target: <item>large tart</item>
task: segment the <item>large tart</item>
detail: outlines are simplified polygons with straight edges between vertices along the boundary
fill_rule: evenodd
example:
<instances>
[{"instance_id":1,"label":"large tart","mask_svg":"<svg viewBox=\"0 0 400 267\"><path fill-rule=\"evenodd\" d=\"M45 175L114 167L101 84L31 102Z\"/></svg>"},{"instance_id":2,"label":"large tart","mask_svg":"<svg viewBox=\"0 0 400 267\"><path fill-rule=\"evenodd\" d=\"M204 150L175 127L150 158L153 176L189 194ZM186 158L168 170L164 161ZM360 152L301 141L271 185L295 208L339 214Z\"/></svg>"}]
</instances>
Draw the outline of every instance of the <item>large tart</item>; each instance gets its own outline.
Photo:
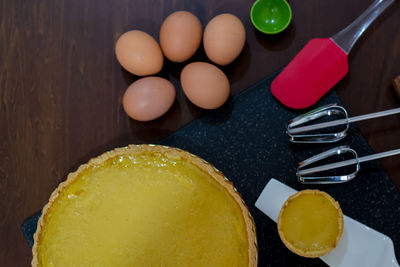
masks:
<instances>
[{"instance_id":1,"label":"large tart","mask_svg":"<svg viewBox=\"0 0 400 267\"><path fill-rule=\"evenodd\" d=\"M132 145L105 153L83 165L75 172L68 175L67 179L52 194L48 204L44 207L34 239L32 266L38 266L230 266L257 266L257 247L254 222L246 206L232 184L217 170L207 162L187 152L169 147L146 145Z\"/></svg>"},{"instance_id":2,"label":"large tart","mask_svg":"<svg viewBox=\"0 0 400 267\"><path fill-rule=\"evenodd\" d=\"M317 190L303 190L289 197L281 209L278 219L278 230L280 238L289 250L301 256L313 258L321 256L330 252L337 246L341 238L343 231L343 214L339 205L331 196L324 192Z\"/></svg>"}]
</instances>

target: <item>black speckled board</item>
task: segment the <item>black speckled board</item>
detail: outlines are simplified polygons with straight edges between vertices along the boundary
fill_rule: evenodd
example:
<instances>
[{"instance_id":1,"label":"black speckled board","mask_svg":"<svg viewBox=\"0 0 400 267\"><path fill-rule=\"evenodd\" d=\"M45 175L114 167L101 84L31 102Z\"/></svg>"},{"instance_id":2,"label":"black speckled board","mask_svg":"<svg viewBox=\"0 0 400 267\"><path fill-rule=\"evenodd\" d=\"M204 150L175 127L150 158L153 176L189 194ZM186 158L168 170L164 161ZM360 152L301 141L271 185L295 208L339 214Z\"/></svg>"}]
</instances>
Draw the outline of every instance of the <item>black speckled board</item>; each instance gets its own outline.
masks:
<instances>
[{"instance_id":1,"label":"black speckled board","mask_svg":"<svg viewBox=\"0 0 400 267\"><path fill-rule=\"evenodd\" d=\"M326 191L338 200L345 214L391 237L394 243L396 254L399 259L400 253L400 193L394 186L378 161L362 164L361 171L354 180L345 184L318 186L307 186L297 183L295 173L298 162L315 154L339 145L348 145L357 151L360 156L374 153L355 126L350 127L349 136L337 144L317 145L296 145L290 144L285 133L285 123L301 112L295 112L284 107L274 99L269 90L270 83L276 74L261 81L229 101L220 109L213 111L187 125L162 141L161 144L181 148L199 156L210 162L230 179L241 194L256 222L257 236L259 247L259 266L317 266L324 265L321 260L304 258L297 256L286 249L280 240L276 228L276 224L254 206L256 200L270 178L275 178L297 190L309 188L316 188ZM39 214L26 220L22 225L22 229L29 244L33 243L33 236ZM319 101L316 106L332 103L340 103L336 94L332 91Z\"/></svg>"}]
</instances>

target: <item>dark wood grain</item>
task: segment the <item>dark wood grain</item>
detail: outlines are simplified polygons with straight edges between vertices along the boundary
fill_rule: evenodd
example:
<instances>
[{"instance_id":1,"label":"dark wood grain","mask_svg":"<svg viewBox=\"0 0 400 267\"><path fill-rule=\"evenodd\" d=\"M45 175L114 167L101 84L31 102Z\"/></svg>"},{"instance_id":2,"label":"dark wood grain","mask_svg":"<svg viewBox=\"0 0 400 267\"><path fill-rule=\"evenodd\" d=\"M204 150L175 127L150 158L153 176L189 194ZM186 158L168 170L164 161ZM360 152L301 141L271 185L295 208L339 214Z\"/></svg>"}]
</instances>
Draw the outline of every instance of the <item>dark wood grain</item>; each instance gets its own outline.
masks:
<instances>
[{"instance_id":1,"label":"dark wood grain","mask_svg":"<svg viewBox=\"0 0 400 267\"><path fill-rule=\"evenodd\" d=\"M363 11L371 1L357 0L313 0L291 1L293 21L287 30L275 36L267 36L255 31L248 16L252 1L208 0L162 1L115 0L59 1L0 1L0 232L0 266L26 266L30 264L31 252L19 228L23 220L41 209L58 183L65 179L66 175L91 158L107 150L132 143L154 143L201 115L203 111L194 106L183 96L179 83L179 74L184 64L166 63L160 75L171 80L177 89L177 99L172 108L165 116L152 122L143 123L130 120L122 111L121 98L128 85L137 78L121 69L114 55L114 43L121 33L134 29L144 30L158 39L159 28L164 18L174 10L187 10L196 14L204 26L215 15L228 12L235 14L244 22L247 33L247 41L243 52L235 62L223 69L231 80L233 96L283 66L313 37L329 37L347 25ZM350 56L350 73L335 87L350 114L357 115L399 106L399 100L391 84L394 77L400 74L400 6L398 1L373 24L357 43ZM359 123L362 133L376 152L397 148L400 144L400 115L367 122ZM396 185L400 189L400 156L382 160L383 165ZM204 53L200 50L192 60L205 60Z\"/></svg>"}]
</instances>

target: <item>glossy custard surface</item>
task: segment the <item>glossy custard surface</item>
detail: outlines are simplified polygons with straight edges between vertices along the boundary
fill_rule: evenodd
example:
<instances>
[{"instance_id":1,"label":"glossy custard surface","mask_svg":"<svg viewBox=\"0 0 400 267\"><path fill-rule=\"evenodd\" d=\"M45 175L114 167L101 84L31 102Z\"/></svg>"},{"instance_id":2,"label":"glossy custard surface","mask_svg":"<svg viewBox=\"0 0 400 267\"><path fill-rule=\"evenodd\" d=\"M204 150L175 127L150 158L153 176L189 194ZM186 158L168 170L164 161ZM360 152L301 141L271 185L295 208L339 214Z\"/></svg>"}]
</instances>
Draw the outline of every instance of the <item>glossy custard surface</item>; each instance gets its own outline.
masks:
<instances>
[{"instance_id":1,"label":"glossy custard surface","mask_svg":"<svg viewBox=\"0 0 400 267\"><path fill-rule=\"evenodd\" d=\"M302 194L289 201L282 214L281 223L281 228L287 241L295 247L303 251L316 251L336 246L336 242L340 231L338 220L340 216L339 211L332 203L332 202L321 194L316 194L311 193L307 194Z\"/></svg>"},{"instance_id":2,"label":"glossy custard surface","mask_svg":"<svg viewBox=\"0 0 400 267\"><path fill-rule=\"evenodd\" d=\"M146 153L133 156L115 156L99 166L89 167L62 191L51 207L45 219L46 224L40 237L41 241L38 250L38 266L230 266L248 266L248 244L245 223L239 205L220 184L199 168L186 160L166 158L162 153Z\"/></svg>"}]
</instances>

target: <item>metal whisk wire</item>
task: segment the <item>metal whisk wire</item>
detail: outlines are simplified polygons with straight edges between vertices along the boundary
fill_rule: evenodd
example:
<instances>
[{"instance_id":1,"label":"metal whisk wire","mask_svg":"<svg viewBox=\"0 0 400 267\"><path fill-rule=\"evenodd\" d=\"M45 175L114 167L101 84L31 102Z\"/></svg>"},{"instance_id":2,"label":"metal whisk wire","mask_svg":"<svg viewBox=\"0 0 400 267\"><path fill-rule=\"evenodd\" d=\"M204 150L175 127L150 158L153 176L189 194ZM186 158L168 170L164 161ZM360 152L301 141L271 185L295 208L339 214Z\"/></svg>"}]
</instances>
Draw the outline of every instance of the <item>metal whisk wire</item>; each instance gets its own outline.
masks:
<instances>
[{"instance_id":1,"label":"metal whisk wire","mask_svg":"<svg viewBox=\"0 0 400 267\"><path fill-rule=\"evenodd\" d=\"M297 117L290 121L287 126L287 133L291 142L296 143L331 143L336 142L342 139L347 135L347 131L350 123L365 120L386 116L392 115L400 113L400 108L396 108L387 110L353 117L349 118L346 110L342 107L335 104L331 104L318 108ZM336 132L320 133L306 133L312 131L339 126L345 124L345 128ZM344 116L342 117L344 118L331 121L308 125L303 125L324 117L329 119L335 115Z\"/></svg>"},{"instance_id":2,"label":"metal whisk wire","mask_svg":"<svg viewBox=\"0 0 400 267\"><path fill-rule=\"evenodd\" d=\"M307 159L299 163L296 174L299 182L305 184L323 184L342 183L347 182L351 180L356 176L360 169L360 163L373 160L396 155L400 155L400 149L396 149L388 151L365 156L359 158L356 151L347 146L340 146L321 153ZM307 169L303 168L319 161L323 160L335 155L345 154L343 153L350 153L353 157L352 159L331 163ZM308 176L306 175L314 174L325 171L353 165L353 164L357 165L355 171L348 174L340 175L332 175L326 176L316 175Z\"/></svg>"}]
</instances>

